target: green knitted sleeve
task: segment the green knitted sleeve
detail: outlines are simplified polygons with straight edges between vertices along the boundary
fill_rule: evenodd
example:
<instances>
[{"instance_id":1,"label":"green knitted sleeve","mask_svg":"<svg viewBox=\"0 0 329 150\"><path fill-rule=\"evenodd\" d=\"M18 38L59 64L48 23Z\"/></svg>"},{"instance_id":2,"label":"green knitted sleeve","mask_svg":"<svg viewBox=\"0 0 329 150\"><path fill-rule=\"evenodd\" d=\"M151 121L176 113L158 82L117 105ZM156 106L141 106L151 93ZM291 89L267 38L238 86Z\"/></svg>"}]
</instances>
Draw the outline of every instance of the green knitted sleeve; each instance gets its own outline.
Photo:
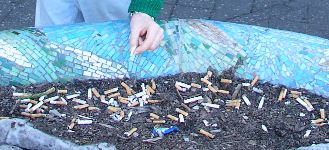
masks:
<instances>
[{"instance_id":1,"label":"green knitted sleeve","mask_svg":"<svg viewBox=\"0 0 329 150\"><path fill-rule=\"evenodd\" d=\"M155 18L158 15L161 8L163 4L163 0L131 0L131 3L128 10L130 12L142 12L147 14Z\"/></svg>"}]
</instances>

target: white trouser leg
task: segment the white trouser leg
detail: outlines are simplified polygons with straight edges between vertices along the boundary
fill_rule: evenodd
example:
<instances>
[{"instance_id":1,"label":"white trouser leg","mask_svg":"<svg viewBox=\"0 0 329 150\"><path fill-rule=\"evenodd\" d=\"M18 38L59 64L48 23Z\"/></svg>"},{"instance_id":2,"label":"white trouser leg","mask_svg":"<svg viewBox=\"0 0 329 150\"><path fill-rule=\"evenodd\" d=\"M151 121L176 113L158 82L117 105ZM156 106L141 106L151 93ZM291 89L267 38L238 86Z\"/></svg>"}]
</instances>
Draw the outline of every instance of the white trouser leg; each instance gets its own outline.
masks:
<instances>
[{"instance_id":1,"label":"white trouser leg","mask_svg":"<svg viewBox=\"0 0 329 150\"><path fill-rule=\"evenodd\" d=\"M35 25L36 27L45 26L56 25L69 24L78 22L82 22L84 21L80 10L78 9L76 0L37 0L36 12L35 21Z\"/></svg>"},{"instance_id":2,"label":"white trouser leg","mask_svg":"<svg viewBox=\"0 0 329 150\"><path fill-rule=\"evenodd\" d=\"M128 8L131 1L132 0L78 0L79 7L83 15L85 22L100 22L110 20L129 19Z\"/></svg>"}]
</instances>

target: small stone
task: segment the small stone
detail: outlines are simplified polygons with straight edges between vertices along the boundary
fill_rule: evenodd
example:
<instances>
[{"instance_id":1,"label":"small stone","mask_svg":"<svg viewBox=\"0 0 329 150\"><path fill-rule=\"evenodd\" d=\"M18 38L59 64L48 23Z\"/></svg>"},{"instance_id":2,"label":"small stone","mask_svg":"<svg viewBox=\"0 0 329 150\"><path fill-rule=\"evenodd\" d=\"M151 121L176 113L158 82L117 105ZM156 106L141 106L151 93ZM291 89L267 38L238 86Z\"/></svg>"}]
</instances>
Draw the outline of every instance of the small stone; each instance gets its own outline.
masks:
<instances>
[{"instance_id":1,"label":"small stone","mask_svg":"<svg viewBox=\"0 0 329 150\"><path fill-rule=\"evenodd\" d=\"M185 142L189 142L190 141L188 137L187 136L183 136L183 138Z\"/></svg>"},{"instance_id":2,"label":"small stone","mask_svg":"<svg viewBox=\"0 0 329 150\"><path fill-rule=\"evenodd\" d=\"M250 119L246 116L242 116L245 120Z\"/></svg>"},{"instance_id":3,"label":"small stone","mask_svg":"<svg viewBox=\"0 0 329 150\"><path fill-rule=\"evenodd\" d=\"M200 107L197 105L193 107L192 108L192 109L197 110L199 110Z\"/></svg>"},{"instance_id":4,"label":"small stone","mask_svg":"<svg viewBox=\"0 0 329 150\"><path fill-rule=\"evenodd\" d=\"M138 137L140 135L136 132L134 132L133 135L133 137Z\"/></svg>"},{"instance_id":5,"label":"small stone","mask_svg":"<svg viewBox=\"0 0 329 150\"><path fill-rule=\"evenodd\" d=\"M306 115L304 113L300 113L300 115L298 116L304 117Z\"/></svg>"},{"instance_id":6,"label":"small stone","mask_svg":"<svg viewBox=\"0 0 329 150\"><path fill-rule=\"evenodd\" d=\"M254 146L258 144L257 143L255 140L249 140L248 143L249 144Z\"/></svg>"},{"instance_id":7,"label":"small stone","mask_svg":"<svg viewBox=\"0 0 329 150\"><path fill-rule=\"evenodd\" d=\"M285 104L286 105L290 105L292 103L290 101L286 101Z\"/></svg>"}]
</instances>

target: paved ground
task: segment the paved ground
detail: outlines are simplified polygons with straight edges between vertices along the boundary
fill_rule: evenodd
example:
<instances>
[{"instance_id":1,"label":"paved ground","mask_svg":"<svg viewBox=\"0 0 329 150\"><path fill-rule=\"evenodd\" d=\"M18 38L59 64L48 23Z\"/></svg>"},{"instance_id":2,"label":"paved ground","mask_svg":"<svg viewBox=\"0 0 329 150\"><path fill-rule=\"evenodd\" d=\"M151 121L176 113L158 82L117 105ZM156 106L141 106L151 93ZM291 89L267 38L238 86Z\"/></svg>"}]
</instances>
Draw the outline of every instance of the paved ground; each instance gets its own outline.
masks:
<instances>
[{"instance_id":1,"label":"paved ground","mask_svg":"<svg viewBox=\"0 0 329 150\"><path fill-rule=\"evenodd\" d=\"M200 18L217 20L233 22L256 25L299 32L308 34L315 35L329 39L329 0L165 0L164 7L160 15L160 19L183 18ZM28 26L33 26L35 9L34 9L36 0L4 0L0 2L0 30L12 28L16 28Z\"/></svg>"}]
</instances>

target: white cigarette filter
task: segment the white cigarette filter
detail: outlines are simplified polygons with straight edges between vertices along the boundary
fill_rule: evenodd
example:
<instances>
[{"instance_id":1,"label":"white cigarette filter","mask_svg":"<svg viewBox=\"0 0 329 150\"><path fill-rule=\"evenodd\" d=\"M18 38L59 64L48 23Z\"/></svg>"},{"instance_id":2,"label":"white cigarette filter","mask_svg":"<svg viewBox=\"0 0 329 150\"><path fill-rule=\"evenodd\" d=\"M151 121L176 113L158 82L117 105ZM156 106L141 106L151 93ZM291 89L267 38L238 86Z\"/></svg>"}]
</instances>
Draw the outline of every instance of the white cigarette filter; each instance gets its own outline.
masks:
<instances>
[{"instance_id":1,"label":"white cigarette filter","mask_svg":"<svg viewBox=\"0 0 329 150\"><path fill-rule=\"evenodd\" d=\"M77 124L81 125L92 124L93 121L91 120L83 120L77 119Z\"/></svg>"},{"instance_id":2,"label":"white cigarette filter","mask_svg":"<svg viewBox=\"0 0 329 150\"><path fill-rule=\"evenodd\" d=\"M181 114L179 114L179 122L183 123L184 122L185 122L184 116Z\"/></svg>"},{"instance_id":3,"label":"white cigarette filter","mask_svg":"<svg viewBox=\"0 0 329 150\"><path fill-rule=\"evenodd\" d=\"M185 83L176 81L176 83L175 84L181 87L189 89L191 88L191 85L189 85Z\"/></svg>"},{"instance_id":4,"label":"white cigarette filter","mask_svg":"<svg viewBox=\"0 0 329 150\"><path fill-rule=\"evenodd\" d=\"M249 100L245 94L244 95L243 93L242 98L247 105L250 106L251 104L250 100Z\"/></svg>"},{"instance_id":5,"label":"white cigarette filter","mask_svg":"<svg viewBox=\"0 0 329 150\"><path fill-rule=\"evenodd\" d=\"M195 97L184 100L184 103L190 103L195 102L199 100L202 100L204 98L202 96L199 96Z\"/></svg>"},{"instance_id":6,"label":"white cigarette filter","mask_svg":"<svg viewBox=\"0 0 329 150\"><path fill-rule=\"evenodd\" d=\"M311 130L307 130L305 134L304 133L304 138L310 137L309 136L311 132Z\"/></svg>"},{"instance_id":7,"label":"white cigarette filter","mask_svg":"<svg viewBox=\"0 0 329 150\"><path fill-rule=\"evenodd\" d=\"M208 107L215 108L219 108L221 106L217 104L205 103L201 103L201 105Z\"/></svg>"},{"instance_id":8,"label":"white cigarette filter","mask_svg":"<svg viewBox=\"0 0 329 150\"><path fill-rule=\"evenodd\" d=\"M261 100L258 106L258 109L261 109L263 107L265 99L264 95L261 99Z\"/></svg>"},{"instance_id":9,"label":"white cigarette filter","mask_svg":"<svg viewBox=\"0 0 329 150\"><path fill-rule=\"evenodd\" d=\"M79 94L74 94L66 96L66 99L72 99L77 97L81 95Z\"/></svg>"},{"instance_id":10,"label":"white cigarette filter","mask_svg":"<svg viewBox=\"0 0 329 150\"><path fill-rule=\"evenodd\" d=\"M300 98L299 97L296 99L298 103L299 103L307 109L309 111L311 111L314 110L310 107L309 106L307 103Z\"/></svg>"}]
</instances>

